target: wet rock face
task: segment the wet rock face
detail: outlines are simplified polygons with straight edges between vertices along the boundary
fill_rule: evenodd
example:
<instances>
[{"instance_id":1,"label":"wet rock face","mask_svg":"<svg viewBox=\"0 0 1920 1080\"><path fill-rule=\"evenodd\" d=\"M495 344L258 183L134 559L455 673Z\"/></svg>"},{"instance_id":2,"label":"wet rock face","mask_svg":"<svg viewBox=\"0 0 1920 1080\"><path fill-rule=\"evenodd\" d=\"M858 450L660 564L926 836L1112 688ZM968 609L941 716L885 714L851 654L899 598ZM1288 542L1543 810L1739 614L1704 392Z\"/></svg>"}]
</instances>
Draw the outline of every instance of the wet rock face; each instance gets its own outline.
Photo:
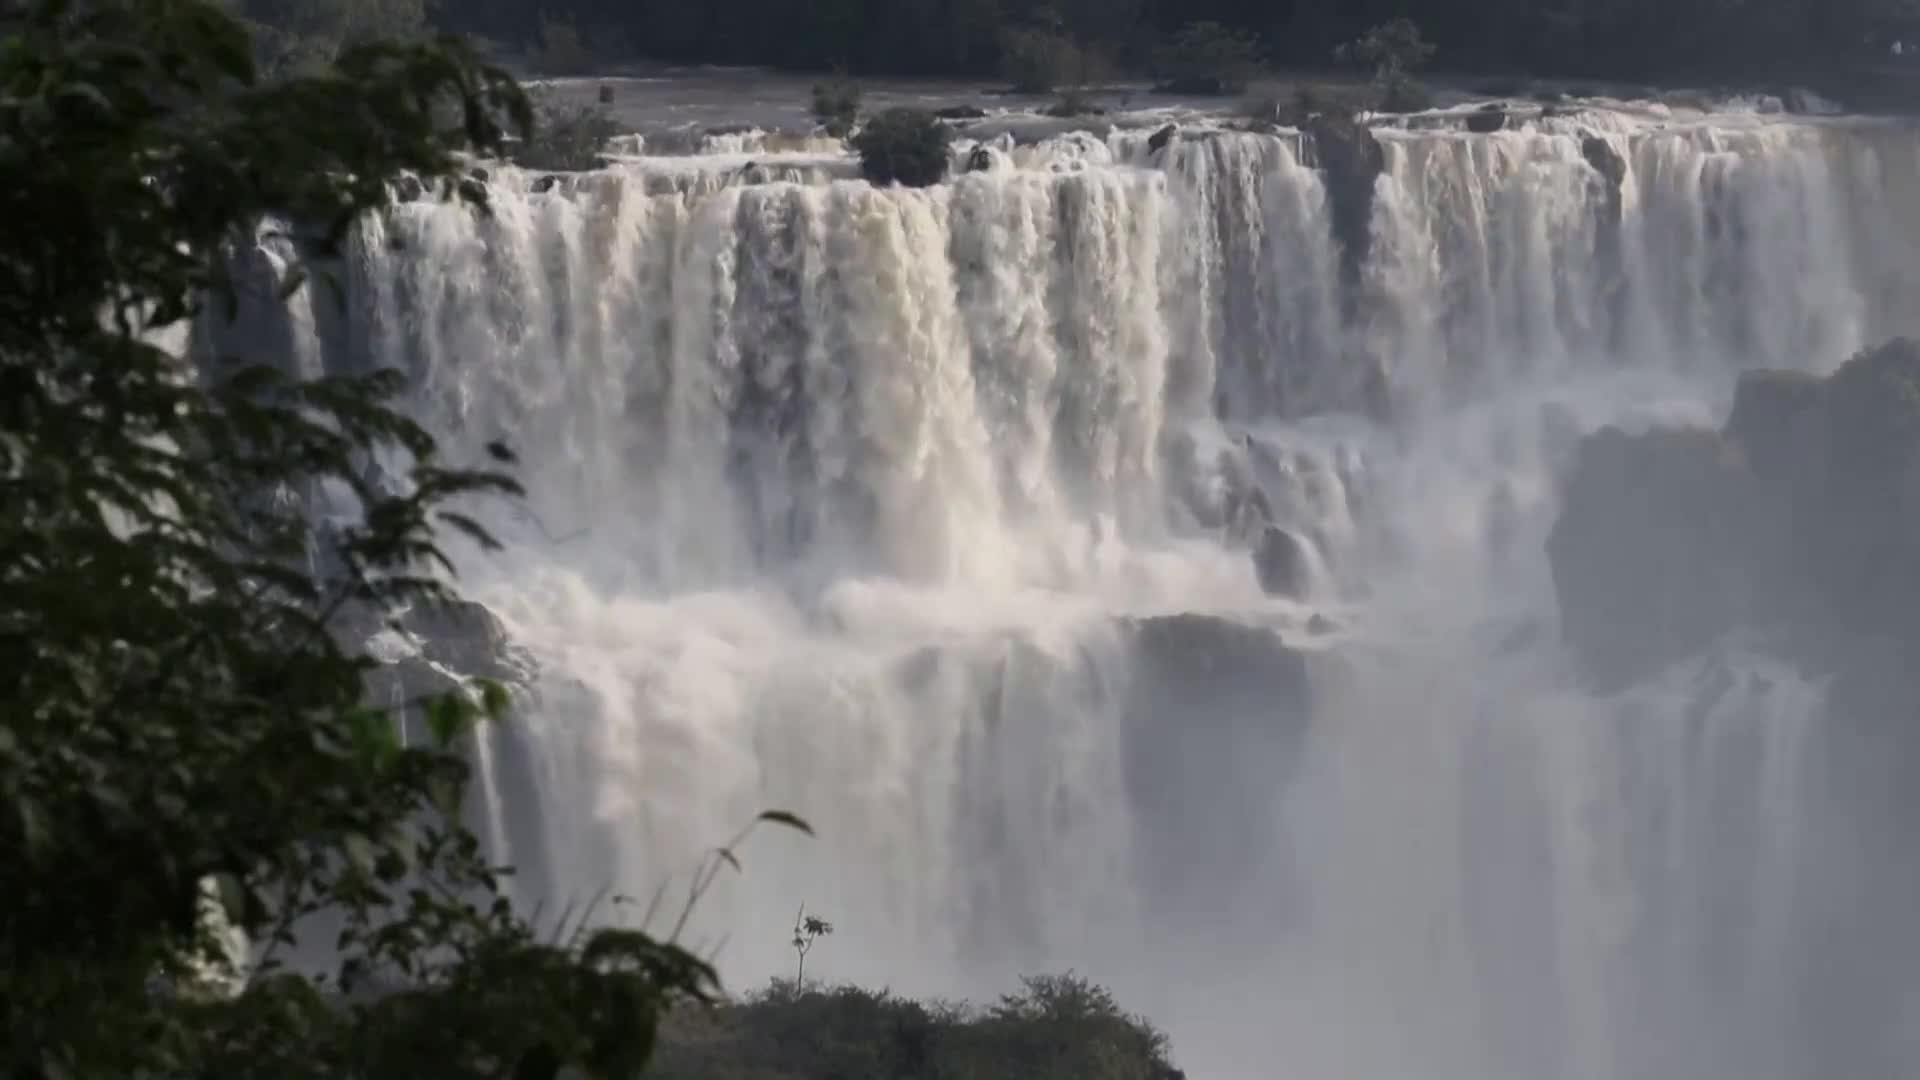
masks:
<instances>
[{"instance_id":1,"label":"wet rock face","mask_svg":"<svg viewBox=\"0 0 1920 1080\"><path fill-rule=\"evenodd\" d=\"M1335 236L1343 251L1343 270L1349 284L1356 281L1370 254L1372 209L1376 182L1386 168L1385 150L1369 128L1353 117L1323 114L1311 118L1305 131L1313 164L1324 171Z\"/></svg>"},{"instance_id":2,"label":"wet rock face","mask_svg":"<svg viewBox=\"0 0 1920 1080\"><path fill-rule=\"evenodd\" d=\"M1466 119L1467 131L1477 134L1490 134L1503 130L1508 124L1509 116L1505 107L1497 103L1490 103L1469 114Z\"/></svg>"},{"instance_id":3,"label":"wet rock face","mask_svg":"<svg viewBox=\"0 0 1920 1080\"><path fill-rule=\"evenodd\" d=\"M1605 688L1623 686L1676 658L1697 652L1740 621L1746 575L1728 553L1739 551L1756 524L1749 519L1751 475L1736 448L1711 431L1669 430L1634 436L1609 428L1583 441L1566 484L1563 513L1547 542L1567 644L1583 657L1590 677Z\"/></svg>"},{"instance_id":4,"label":"wet rock face","mask_svg":"<svg viewBox=\"0 0 1920 1080\"><path fill-rule=\"evenodd\" d=\"M1135 620L1126 628L1132 685L1128 694L1125 775L1135 819L1142 823L1144 893L1169 916L1200 917L1233 907L1236 890L1274 842L1273 793L1286 783L1289 763L1297 760L1312 712L1307 657L1273 630L1212 616L1188 614Z\"/></svg>"},{"instance_id":5,"label":"wet rock face","mask_svg":"<svg viewBox=\"0 0 1920 1080\"><path fill-rule=\"evenodd\" d=\"M1257 576L1263 591L1268 594L1301 599L1306 596L1309 580L1309 560L1304 541L1284 529L1270 525L1264 529L1253 555Z\"/></svg>"},{"instance_id":6,"label":"wet rock face","mask_svg":"<svg viewBox=\"0 0 1920 1080\"><path fill-rule=\"evenodd\" d=\"M1920 344L1902 340L1861 353L1825 380L1794 373L1754 372L1742 378L1725 430L1665 429L1634 436L1610 429L1582 440L1564 484L1562 513L1548 546L1566 640L1596 683L1619 686L1700 651L1717 636L1740 625L1787 630L1810 661L1825 665L1863 641L1893 641L1920 650L1920 440Z\"/></svg>"}]
</instances>

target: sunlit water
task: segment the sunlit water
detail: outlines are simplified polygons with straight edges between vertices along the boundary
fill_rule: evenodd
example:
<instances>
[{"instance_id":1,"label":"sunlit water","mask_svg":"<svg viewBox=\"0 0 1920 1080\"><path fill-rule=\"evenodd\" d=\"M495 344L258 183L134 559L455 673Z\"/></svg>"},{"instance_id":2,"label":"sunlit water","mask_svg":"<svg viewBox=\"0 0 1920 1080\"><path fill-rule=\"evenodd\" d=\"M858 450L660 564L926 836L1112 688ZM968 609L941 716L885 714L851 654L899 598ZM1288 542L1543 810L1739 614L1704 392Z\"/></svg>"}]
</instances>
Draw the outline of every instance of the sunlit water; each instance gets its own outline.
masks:
<instances>
[{"instance_id":1,"label":"sunlit water","mask_svg":"<svg viewBox=\"0 0 1920 1080\"><path fill-rule=\"evenodd\" d=\"M1690 1080L1902 1076L1914 1059L1900 1042L1920 976L1896 960L1854 972L1861 944L1912 936L1854 901L1873 866L1914 857L1894 844L1846 843L1846 799L1821 766L1822 686L1737 641L1610 700L1580 693L1560 652L1542 541L1555 513L1554 475L1579 434L1606 423L1717 422L1742 368L1828 369L1857 347L1920 328L1920 139L1892 125L1622 109L1536 122L1492 136L1386 130L1371 261L1345 298L1321 175L1301 164L1299 138L1185 129L1157 155L1144 128L1026 140L1017 117L985 126L993 166L929 191L873 190L833 146L748 134L703 141L691 156L634 155L536 194L537 174L494 169L491 219L429 200L400 206L356 235L344 316L306 293L285 328L303 365L392 364L416 376L416 412L462 461L500 437L520 450L531 500L493 517L509 549L466 561L466 582L540 665L517 725L492 734L482 759L486 820L528 899L587 901L606 888L675 907L699 856L766 806L801 812L819 838L762 831L700 907L691 932L739 988L791 970L788 928L800 903L838 927L809 958L809 973L921 992L997 993L1022 972L1078 968L1169 1028L1190 1075L1318 1080ZM1269 598L1222 520L1227 491L1251 476L1311 551L1308 596ZM1272 645L1194 678L1138 620L1177 612L1273 629L1305 662ZM1584 135L1601 134L1630 165L1615 231L1607 186L1580 152Z\"/></svg>"}]
</instances>

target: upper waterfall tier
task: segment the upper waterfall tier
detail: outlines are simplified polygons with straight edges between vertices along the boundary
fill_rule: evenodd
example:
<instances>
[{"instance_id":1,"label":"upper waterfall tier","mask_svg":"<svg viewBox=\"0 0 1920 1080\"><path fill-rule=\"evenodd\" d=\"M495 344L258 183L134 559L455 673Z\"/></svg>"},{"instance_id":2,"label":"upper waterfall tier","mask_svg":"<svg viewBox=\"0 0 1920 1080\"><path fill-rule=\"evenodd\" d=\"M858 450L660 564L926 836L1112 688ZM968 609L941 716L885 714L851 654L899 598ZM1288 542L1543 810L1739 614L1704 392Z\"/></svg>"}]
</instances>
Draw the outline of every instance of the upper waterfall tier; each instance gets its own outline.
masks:
<instances>
[{"instance_id":1,"label":"upper waterfall tier","mask_svg":"<svg viewBox=\"0 0 1920 1080\"><path fill-rule=\"evenodd\" d=\"M1361 412L1401 429L1516 388L1639 372L1721 380L1744 367L1826 368L1862 345L1920 328L1911 275L1920 258L1920 138L1895 125L1755 117L1659 118L1595 111L1530 121L1498 134L1379 128L1386 169L1368 193L1371 241L1357 275L1342 275L1328 182L1301 138L1186 127L1157 149L1150 129L987 136L984 170L971 142L955 147L956 178L933 190L875 189L855 179L855 162L814 142L744 134L684 157L627 156L601 172L556 177L492 168L492 217L428 198L401 205L358 231L345 320L316 303L318 342L295 350L330 365L392 364L417 376L423 412L455 445L511 437L530 464L538 514L555 535L607 525L624 508L645 517L627 554L657 580L686 584L823 558L905 578L1051 584L1076 575L1104 529L1158 541L1206 523L1190 506L1214 418L1237 424ZM1616 187L1594 145L1625 167Z\"/></svg>"}]
</instances>

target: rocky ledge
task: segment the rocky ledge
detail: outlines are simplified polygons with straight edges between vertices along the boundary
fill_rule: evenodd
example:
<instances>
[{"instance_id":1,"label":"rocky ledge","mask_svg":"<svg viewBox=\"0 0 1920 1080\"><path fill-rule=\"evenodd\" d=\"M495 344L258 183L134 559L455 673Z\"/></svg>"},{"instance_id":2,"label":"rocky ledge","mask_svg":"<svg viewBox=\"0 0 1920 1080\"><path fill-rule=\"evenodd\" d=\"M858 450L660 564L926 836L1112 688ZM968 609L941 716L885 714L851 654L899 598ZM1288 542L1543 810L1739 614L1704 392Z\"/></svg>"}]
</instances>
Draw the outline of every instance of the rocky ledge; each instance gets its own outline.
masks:
<instances>
[{"instance_id":1,"label":"rocky ledge","mask_svg":"<svg viewBox=\"0 0 1920 1080\"><path fill-rule=\"evenodd\" d=\"M1747 628L1774 632L1795 660L1850 675L1841 686L1856 685L1862 656L1882 656L1891 667L1914 671L1920 649L1920 342L1897 340L1854 356L1828 378L1769 371L1749 373L1739 383L1730 418L1721 430L1663 428L1636 435L1608 428L1583 440L1564 485L1562 513L1547 544L1567 643L1597 688L1626 686L1669 664L1698 654L1730 630ZM1916 686L1909 679L1902 688L1875 694L1874 712L1912 708Z\"/></svg>"}]
</instances>

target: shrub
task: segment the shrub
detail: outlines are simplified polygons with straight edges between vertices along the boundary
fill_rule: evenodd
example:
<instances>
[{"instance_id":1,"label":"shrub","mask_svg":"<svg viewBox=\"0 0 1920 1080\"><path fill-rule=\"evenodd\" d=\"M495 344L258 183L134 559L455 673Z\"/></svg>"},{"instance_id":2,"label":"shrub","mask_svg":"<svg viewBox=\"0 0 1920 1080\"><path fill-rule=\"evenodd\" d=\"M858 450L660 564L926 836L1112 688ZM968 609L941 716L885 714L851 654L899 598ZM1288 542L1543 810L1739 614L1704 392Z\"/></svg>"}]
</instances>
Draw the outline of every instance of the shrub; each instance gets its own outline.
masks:
<instances>
[{"instance_id":1,"label":"shrub","mask_svg":"<svg viewBox=\"0 0 1920 1080\"><path fill-rule=\"evenodd\" d=\"M858 86L841 74L831 81L813 86L811 109L813 117L828 134L835 138L845 138L857 124L863 95Z\"/></svg>"},{"instance_id":2,"label":"shrub","mask_svg":"<svg viewBox=\"0 0 1920 1080\"><path fill-rule=\"evenodd\" d=\"M1106 73L1107 63L1100 53L1063 32L1045 28L1019 28L1006 31L1001 38L1002 69L1013 90L1022 93L1045 94L1062 87L1082 87L1097 81Z\"/></svg>"},{"instance_id":3,"label":"shrub","mask_svg":"<svg viewBox=\"0 0 1920 1080\"><path fill-rule=\"evenodd\" d=\"M1424 65L1435 53L1435 47L1423 39L1418 26L1409 19L1402 17L1372 27L1360 38L1339 47L1335 55L1340 61L1370 67L1382 110L1400 112L1417 111L1430 107L1430 96L1412 78L1412 73Z\"/></svg>"},{"instance_id":4,"label":"shrub","mask_svg":"<svg viewBox=\"0 0 1920 1080\"><path fill-rule=\"evenodd\" d=\"M1202 21L1185 26L1157 53L1156 66L1163 81L1159 88L1166 92L1226 95L1241 93L1260 67L1259 49L1252 38L1231 30L1216 22Z\"/></svg>"},{"instance_id":5,"label":"shrub","mask_svg":"<svg viewBox=\"0 0 1920 1080\"><path fill-rule=\"evenodd\" d=\"M547 95L534 102L534 124L527 138L514 144L509 153L511 160L524 168L559 171L585 171L599 167L606 144L620 131L611 114L603 105L565 102L553 95Z\"/></svg>"},{"instance_id":6,"label":"shrub","mask_svg":"<svg viewBox=\"0 0 1920 1080\"><path fill-rule=\"evenodd\" d=\"M929 112L911 108L893 108L875 117L853 138L853 145L860 155L863 175L876 186L896 183L912 187L930 186L944 180L948 167L948 149L951 137L949 129Z\"/></svg>"},{"instance_id":7,"label":"shrub","mask_svg":"<svg viewBox=\"0 0 1920 1080\"><path fill-rule=\"evenodd\" d=\"M666 1023L649 1074L662 1080L760 1080L777 1077L914 1077L923 1080L974 1080L1015 1075L1030 1080L1162 1080L1179 1075L1169 1062L1167 1039L1149 1023L1122 1010L1107 991L1073 975L1026 979L1020 991L987 1008L922 1003L862 989L809 990L791 982L776 982L767 992L714 1010L681 1010Z\"/></svg>"}]
</instances>

